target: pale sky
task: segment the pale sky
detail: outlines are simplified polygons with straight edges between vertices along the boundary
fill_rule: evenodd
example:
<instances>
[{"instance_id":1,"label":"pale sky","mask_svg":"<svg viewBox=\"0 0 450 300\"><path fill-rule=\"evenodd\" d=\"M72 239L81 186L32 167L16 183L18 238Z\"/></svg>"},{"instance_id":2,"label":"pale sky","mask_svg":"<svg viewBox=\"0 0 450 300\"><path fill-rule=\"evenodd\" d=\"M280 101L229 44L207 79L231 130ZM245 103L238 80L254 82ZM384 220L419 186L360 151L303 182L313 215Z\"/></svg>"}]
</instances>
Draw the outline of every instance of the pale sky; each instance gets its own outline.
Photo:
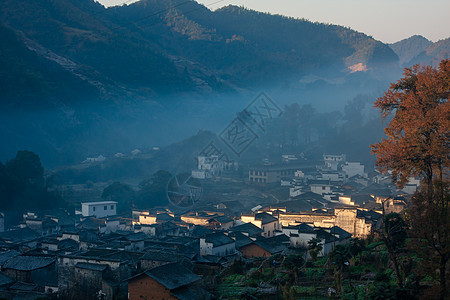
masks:
<instances>
[{"instance_id":1,"label":"pale sky","mask_svg":"<svg viewBox=\"0 0 450 300\"><path fill-rule=\"evenodd\" d=\"M450 0L444 0L225 0L215 4L218 0L197 0L212 10L231 4L245 7L260 11L307 19L311 21L315 21L345 26L372 36L376 39L386 43L392 43L416 34L422 35L435 42L450 37ZM120 4L125 2L129 3L135 0L98 0L106 6Z\"/></svg>"}]
</instances>

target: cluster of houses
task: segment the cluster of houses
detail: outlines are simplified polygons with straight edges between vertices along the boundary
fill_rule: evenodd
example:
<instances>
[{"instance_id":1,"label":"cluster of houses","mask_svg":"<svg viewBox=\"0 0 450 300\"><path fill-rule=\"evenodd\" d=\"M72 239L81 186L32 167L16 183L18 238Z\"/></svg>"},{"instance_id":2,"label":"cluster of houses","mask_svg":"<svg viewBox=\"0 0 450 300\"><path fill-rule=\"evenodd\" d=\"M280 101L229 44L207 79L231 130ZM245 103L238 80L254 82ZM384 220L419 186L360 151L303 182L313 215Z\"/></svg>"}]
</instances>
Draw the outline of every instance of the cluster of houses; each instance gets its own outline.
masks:
<instances>
[{"instance_id":1,"label":"cluster of houses","mask_svg":"<svg viewBox=\"0 0 450 300\"><path fill-rule=\"evenodd\" d=\"M191 211L180 214L174 214L166 209L150 211L135 210L131 217L116 216L117 203L112 201L83 203L77 214L71 215L63 210L36 213L28 212L23 215L23 223L19 226L0 233L0 297L9 299L20 298L35 299L39 298L112 299L122 296L131 299L192 299L195 294L207 300L212 294L208 290L214 280L214 274L237 258L250 259L257 257L268 258L276 254L285 255L294 253L307 255L306 247L311 239L318 238L322 244L321 255L327 255L335 245L347 242L351 236L365 237L379 225L381 214L352 208L345 208L326 211L322 210L300 213L289 212L284 208L267 207L253 213L236 216L227 216L221 212Z\"/></svg>"},{"instance_id":2,"label":"cluster of houses","mask_svg":"<svg viewBox=\"0 0 450 300\"><path fill-rule=\"evenodd\" d=\"M238 166L237 162L229 162L225 160L219 155L198 155L197 158L197 168L191 171L191 177L199 179L211 179L216 177L220 177L224 172L233 171L237 170Z\"/></svg>"},{"instance_id":3,"label":"cluster of houses","mask_svg":"<svg viewBox=\"0 0 450 300\"><path fill-rule=\"evenodd\" d=\"M257 258L269 259L274 255L300 254L308 257L308 243L313 239L321 244L319 255L326 256L336 245L348 242L350 238L365 238L381 227L383 213L400 212L406 206L406 199L383 182L387 180L380 175L372 177L364 172L364 166L358 163L347 162L345 155L324 155L324 165L319 167L292 156L284 157L285 165L266 165L249 169L249 184L280 184L290 190L289 200L266 206L261 205L245 211L236 201L223 202L206 209L196 209L175 213L166 208L147 210L133 210L131 215L117 215L117 202L107 201L81 203L80 209L71 214L64 210L29 212L23 214L23 223L13 228L4 228L4 215L0 213L0 298L15 299L59 298L84 299L176 299L211 298L216 273L237 259L250 260ZM207 179L219 174L225 167L214 157L199 160L198 178Z\"/></svg>"}]
</instances>

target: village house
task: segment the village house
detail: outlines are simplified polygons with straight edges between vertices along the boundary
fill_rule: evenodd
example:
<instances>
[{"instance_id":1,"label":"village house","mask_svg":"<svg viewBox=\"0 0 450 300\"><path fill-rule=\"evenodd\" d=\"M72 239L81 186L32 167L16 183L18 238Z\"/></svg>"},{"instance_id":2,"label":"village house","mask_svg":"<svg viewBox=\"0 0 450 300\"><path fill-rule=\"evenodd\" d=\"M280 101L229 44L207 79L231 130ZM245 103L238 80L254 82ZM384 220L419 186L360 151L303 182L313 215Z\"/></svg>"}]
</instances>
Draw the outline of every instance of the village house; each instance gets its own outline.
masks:
<instances>
[{"instance_id":1,"label":"village house","mask_svg":"<svg viewBox=\"0 0 450 300\"><path fill-rule=\"evenodd\" d=\"M215 177L220 176L228 164L217 155L203 156L201 155L197 157L197 170L192 170L191 174L193 178L202 179L207 179Z\"/></svg>"},{"instance_id":2,"label":"village house","mask_svg":"<svg viewBox=\"0 0 450 300\"><path fill-rule=\"evenodd\" d=\"M1 270L3 266L9 259L14 257L20 255L20 252L19 252L15 250L8 250L0 252L0 270Z\"/></svg>"},{"instance_id":3,"label":"village house","mask_svg":"<svg viewBox=\"0 0 450 300\"><path fill-rule=\"evenodd\" d=\"M339 166L346 162L346 155L344 154L337 155L323 154L323 157L325 168L328 169L335 171L337 171Z\"/></svg>"},{"instance_id":4,"label":"village house","mask_svg":"<svg viewBox=\"0 0 450 300\"><path fill-rule=\"evenodd\" d=\"M373 211L367 211L359 209L355 207L344 207L340 208L335 208L334 211L327 211L317 210L309 212L293 213L279 213L278 217L281 225L284 226L297 225L301 223L306 223L314 227L327 228L332 228L333 226L337 226L348 232L355 237L364 238L368 236L376 226L378 226L381 215Z\"/></svg>"},{"instance_id":5,"label":"village house","mask_svg":"<svg viewBox=\"0 0 450 300\"><path fill-rule=\"evenodd\" d=\"M98 202L87 202L81 203L81 213L83 217L92 217L101 218L111 216L115 216L116 214L117 202L113 201L102 201Z\"/></svg>"},{"instance_id":6,"label":"village house","mask_svg":"<svg viewBox=\"0 0 450 300\"><path fill-rule=\"evenodd\" d=\"M194 273L182 265L177 263L171 263L148 270L129 279L128 280L128 299L132 300L151 299L208 299L207 292L194 285L198 281L202 278Z\"/></svg>"},{"instance_id":7,"label":"village house","mask_svg":"<svg viewBox=\"0 0 450 300\"><path fill-rule=\"evenodd\" d=\"M0 233L0 240L7 244L19 246L24 249L28 248L30 249L36 247L38 241L41 236L34 231L27 227L21 227L23 228L18 228L10 230Z\"/></svg>"},{"instance_id":8,"label":"village house","mask_svg":"<svg viewBox=\"0 0 450 300\"><path fill-rule=\"evenodd\" d=\"M387 199L382 202L383 209L385 214L394 213L399 213L405 209L407 204L406 205L406 201L405 197L401 196L396 196L398 197L391 197Z\"/></svg>"},{"instance_id":9,"label":"village house","mask_svg":"<svg viewBox=\"0 0 450 300\"><path fill-rule=\"evenodd\" d=\"M151 249L146 251L144 255L140 258L140 270L146 270L160 266L166 264L176 262L181 260L182 256L174 251L166 250Z\"/></svg>"},{"instance_id":10,"label":"village house","mask_svg":"<svg viewBox=\"0 0 450 300\"><path fill-rule=\"evenodd\" d=\"M323 170L324 171L320 171L320 172L316 177L317 180L322 180L336 182L341 182L345 180L345 175L343 172L339 171Z\"/></svg>"},{"instance_id":11,"label":"village house","mask_svg":"<svg viewBox=\"0 0 450 300\"><path fill-rule=\"evenodd\" d=\"M208 222L209 222L209 227L218 230L226 230L230 228L234 225L234 220L226 216L214 216L216 217L212 217Z\"/></svg>"},{"instance_id":12,"label":"village house","mask_svg":"<svg viewBox=\"0 0 450 300\"><path fill-rule=\"evenodd\" d=\"M409 177L408 181L402 189L401 191L404 193L411 195L415 193L420 186L421 182L421 178Z\"/></svg>"},{"instance_id":13,"label":"village house","mask_svg":"<svg viewBox=\"0 0 450 300\"><path fill-rule=\"evenodd\" d=\"M319 256L327 256L329 252L331 252L339 242L338 238L329 233L327 230L321 228L316 230L316 238L319 239L321 244L322 244L322 248L319 253Z\"/></svg>"},{"instance_id":14,"label":"village house","mask_svg":"<svg viewBox=\"0 0 450 300\"><path fill-rule=\"evenodd\" d=\"M293 225L283 226L282 229L283 234L284 234L290 238L290 246L293 247L297 248L301 247L306 248L307 246L308 241L316 237L316 233L313 227L305 223L302 223L297 225Z\"/></svg>"},{"instance_id":15,"label":"village house","mask_svg":"<svg viewBox=\"0 0 450 300\"><path fill-rule=\"evenodd\" d=\"M103 234L107 232L107 224L106 226L107 220L104 218L87 217L87 218L83 220L80 224L77 225L77 228L83 230L87 230L94 231L100 234Z\"/></svg>"},{"instance_id":16,"label":"village house","mask_svg":"<svg viewBox=\"0 0 450 300\"><path fill-rule=\"evenodd\" d=\"M106 284L107 279L109 270L109 266L105 264L97 264L80 262L75 265L74 272L74 278L75 282L72 294L71 294L73 298L78 299L94 299L95 297L102 296L106 299L113 299L114 294L118 291L111 291L111 285L109 285L109 289L107 288L108 284ZM108 298L104 291L108 291Z\"/></svg>"},{"instance_id":17,"label":"village house","mask_svg":"<svg viewBox=\"0 0 450 300\"><path fill-rule=\"evenodd\" d=\"M371 203L377 203L376 199L371 196L372 195L366 194L354 194L350 195L340 195L339 198L339 203L344 205L351 206L365 207L367 205Z\"/></svg>"},{"instance_id":18,"label":"village house","mask_svg":"<svg viewBox=\"0 0 450 300\"><path fill-rule=\"evenodd\" d=\"M251 223L258 227L262 229L263 231L262 235L265 237L271 237L275 235L275 231L279 230L279 219L265 212L261 212L263 213L259 213L250 215L241 215L241 216L240 220L245 223Z\"/></svg>"},{"instance_id":19,"label":"village house","mask_svg":"<svg viewBox=\"0 0 450 300\"><path fill-rule=\"evenodd\" d=\"M317 194L321 195L333 193L332 192L334 186L331 182L330 180L309 180L308 183L307 183L310 188L310 191Z\"/></svg>"},{"instance_id":20,"label":"village house","mask_svg":"<svg viewBox=\"0 0 450 300\"><path fill-rule=\"evenodd\" d=\"M174 220L174 216L173 214L169 214L164 212L165 213L150 214L146 213L142 213L138 216L139 224L143 224L150 225L165 222L172 221Z\"/></svg>"},{"instance_id":21,"label":"village house","mask_svg":"<svg viewBox=\"0 0 450 300\"><path fill-rule=\"evenodd\" d=\"M231 232L240 233L246 236L251 238L254 237L261 236L263 232L263 230L259 227L251 223L245 223L243 224L234 226L234 227L229 228L230 233Z\"/></svg>"},{"instance_id":22,"label":"village house","mask_svg":"<svg viewBox=\"0 0 450 300\"><path fill-rule=\"evenodd\" d=\"M35 284L39 286L44 290L46 286L50 286L57 287L57 275L56 258L52 257L19 255L21 256L16 256L9 259L3 264L2 269L3 273L16 281Z\"/></svg>"},{"instance_id":23,"label":"village house","mask_svg":"<svg viewBox=\"0 0 450 300\"><path fill-rule=\"evenodd\" d=\"M279 213L278 217L279 221L282 226L297 225L302 223L306 223L315 227L330 227L334 226L336 222L335 217L333 213L329 211L317 210L312 211L296 213L292 212Z\"/></svg>"},{"instance_id":24,"label":"village house","mask_svg":"<svg viewBox=\"0 0 450 300\"><path fill-rule=\"evenodd\" d=\"M76 241L76 242L80 242L80 235L78 231L64 231L56 238L60 241L66 239L70 239Z\"/></svg>"},{"instance_id":25,"label":"village house","mask_svg":"<svg viewBox=\"0 0 450 300\"><path fill-rule=\"evenodd\" d=\"M260 257L269 257L276 254L281 254L289 245L289 237L283 234L277 236L269 238L260 238L255 240L242 246L238 249L243 257L247 258Z\"/></svg>"},{"instance_id":26,"label":"village house","mask_svg":"<svg viewBox=\"0 0 450 300\"><path fill-rule=\"evenodd\" d=\"M342 166L342 170L345 174L346 179L347 178L350 178L354 176L358 175L364 178L368 178L368 174L364 172L364 165L363 165L359 162L345 162Z\"/></svg>"},{"instance_id":27,"label":"village house","mask_svg":"<svg viewBox=\"0 0 450 300\"><path fill-rule=\"evenodd\" d=\"M218 233L209 234L204 237L200 238L200 255L204 256L207 255L222 256L226 256L235 254L235 242L233 239L221 232L216 232Z\"/></svg>"},{"instance_id":28,"label":"village house","mask_svg":"<svg viewBox=\"0 0 450 300\"><path fill-rule=\"evenodd\" d=\"M307 164L300 164L288 163L290 164L272 165L267 165L253 166L249 168L249 183L261 183L265 184L274 183L279 183L283 177L294 177L297 170L308 170L312 168L315 169L315 165Z\"/></svg>"},{"instance_id":29,"label":"village house","mask_svg":"<svg viewBox=\"0 0 450 300\"><path fill-rule=\"evenodd\" d=\"M45 217L41 219L42 218L35 218L28 217L25 221L26 226L34 231L38 234L42 236L45 236L55 234L59 232L59 228L58 223L51 219L52 218Z\"/></svg>"},{"instance_id":30,"label":"village house","mask_svg":"<svg viewBox=\"0 0 450 300\"><path fill-rule=\"evenodd\" d=\"M368 237L372 232L375 227L378 226L382 216L380 214L373 211L368 211L360 210L356 208L350 208L335 208L334 213L335 211L336 221L335 225L350 233L353 237L364 238Z\"/></svg>"},{"instance_id":31,"label":"village house","mask_svg":"<svg viewBox=\"0 0 450 300\"><path fill-rule=\"evenodd\" d=\"M96 288L99 288L101 283L102 290L106 289L108 292L116 293L118 288L117 284L130 277L138 270L139 260L143 253L138 252L134 252L103 249L90 249L90 250L67 255L62 255L58 256L58 266L57 270L58 278L58 289L60 297L66 298L79 293L84 293L80 291L83 287L78 284L76 276L85 276L85 278L92 278L93 275L96 279Z\"/></svg>"}]
</instances>

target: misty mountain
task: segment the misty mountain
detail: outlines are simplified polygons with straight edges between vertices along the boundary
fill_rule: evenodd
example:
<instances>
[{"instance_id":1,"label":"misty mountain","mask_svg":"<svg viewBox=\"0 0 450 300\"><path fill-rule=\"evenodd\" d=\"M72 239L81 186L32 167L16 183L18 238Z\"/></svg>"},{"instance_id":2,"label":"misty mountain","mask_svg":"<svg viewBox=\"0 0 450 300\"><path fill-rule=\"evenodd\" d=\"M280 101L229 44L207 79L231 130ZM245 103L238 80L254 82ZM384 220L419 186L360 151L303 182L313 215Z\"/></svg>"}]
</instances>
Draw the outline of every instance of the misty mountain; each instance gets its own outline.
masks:
<instances>
[{"instance_id":1,"label":"misty mountain","mask_svg":"<svg viewBox=\"0 0 450 300\"><path fill-rule=\"evenodd\" d=\"M418 64L438 66L442 59L450 59L450 38L446 38L448 39L441 40L431 45L424 51L411 60L410 64Z\"/></svg>"},{"instance_id":2,"label":"misty mountain","mask_svg":"<svg viewBox=\"0 0 450 300\"><path fill-rule=\"evenodd\" d=\"M427 47L434 43L420 35L415 35L410 37L389 45L394 52L398 55L399 59L399 63L402 65L410 62L414 58L427 49Z\"/></svg>"},{"instance_id":3,"label":"misty mountain","mask_svg":"<svg viewBox=\"0 0 450 300\"><path fill-rule=\"evenodd\" d=\"M167 145L194 134L199 130L219 131L262 90L274 97L280 106L295 102L303 104L310 103L321 110L330 111L343 108L345 103L360 93L372 94L384 90L388 82L399 76L398 57L390 47L366 35L344 27L262 13L230 5L214 12L194 1L168 0L146 0L118 7L106 8L92 0L2 0L0 4L0 63L2 67L0 79L0 134L3 146L0 150L0 159L12 157L18 149L29 149L39 154L44 164L52 166L82 161L88 156L108 155L149 147Z\"/></svg>"},{"instance_id":4,"label":"misty mountain","mask_svg":"<svg viewBox=\"0 0 450 300\"><path fill-rule=\"evenodd\" d=\"M0 49L0 61L1 95L0 100L5 106L14 107L18 102L27 105L35 106L37 101L43 106L58 106L62 104L77 101L85 97L98 97L98 92L92 85L62 68L59 64L55 62L42 57L27 48L14 31L0 25L0 42L2 46Z\"/></svg>"},{"instance_id":5,"label":"misty mountain","mask_svg":"<svg viewBox=\"0 0 450 300\"><path fill-rule=\"evenodd\" d=\"M64 78L68 81L76 81L81 79L98 90L103 97L131 95L152 96L182 92L226 91L244 89L257 85L284 81L291 78L298 80L305 75L333 70L337 73L344 71L370 70L382 66L397 64L397 56L388 46L365 35L344 27L317 23L258 12L235 6L225 7L214 12L195 2L145 0L132 4L107 9L92 0L46 0L42 1L22 0L6 0L1 2L0 21L16 32L24 45L43 58L58 63L68 72L72 72L77 79ZM14 51L17 43L4 43L5 51ZM52 77L42 71L42 80ZM117 91L106 92L113 85ZM12 58L13 63L20 61L20 57ZM69 88L67 94L72 94Z\"/></svg>"},{"instance_id":6,"label":"misty mountain","mask_svg":"<svg viewBox=\"0 0 450 300\"><path fill-rule=\"evenodd\" d=\"M415 64L432 65L437 66L441 60L450 58L450 38L445 39L434 43L419 35L415 35L408 38L389 45L392 49L399 57L399 61L402 66L409 67Z\"/></svg>"}]
</instances>

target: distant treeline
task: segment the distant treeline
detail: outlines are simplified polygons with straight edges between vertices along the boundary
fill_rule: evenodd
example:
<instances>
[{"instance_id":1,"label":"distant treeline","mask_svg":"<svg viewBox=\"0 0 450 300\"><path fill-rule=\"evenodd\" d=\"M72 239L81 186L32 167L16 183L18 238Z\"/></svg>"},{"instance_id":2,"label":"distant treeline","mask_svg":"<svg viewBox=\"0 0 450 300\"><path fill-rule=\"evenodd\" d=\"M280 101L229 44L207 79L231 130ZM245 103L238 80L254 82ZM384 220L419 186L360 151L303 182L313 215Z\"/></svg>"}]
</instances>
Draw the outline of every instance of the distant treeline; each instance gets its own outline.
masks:
<instances>
[{"instance_id":1,"label":"distant treeline","mask_svg":"<svg viewBox=\"0 0 450 300\"><path fill-rule=\"evenodd\" d=\"M39 209L41 210L61 207L65 206L62 198L53 193L48 191L47 181L44 177L44 170L42 166L38 155L30 151L18 151L16 157L8 161L4 164L0 162L0 211L22 211L25 209Z\"/></svg>"}]
</instances>

